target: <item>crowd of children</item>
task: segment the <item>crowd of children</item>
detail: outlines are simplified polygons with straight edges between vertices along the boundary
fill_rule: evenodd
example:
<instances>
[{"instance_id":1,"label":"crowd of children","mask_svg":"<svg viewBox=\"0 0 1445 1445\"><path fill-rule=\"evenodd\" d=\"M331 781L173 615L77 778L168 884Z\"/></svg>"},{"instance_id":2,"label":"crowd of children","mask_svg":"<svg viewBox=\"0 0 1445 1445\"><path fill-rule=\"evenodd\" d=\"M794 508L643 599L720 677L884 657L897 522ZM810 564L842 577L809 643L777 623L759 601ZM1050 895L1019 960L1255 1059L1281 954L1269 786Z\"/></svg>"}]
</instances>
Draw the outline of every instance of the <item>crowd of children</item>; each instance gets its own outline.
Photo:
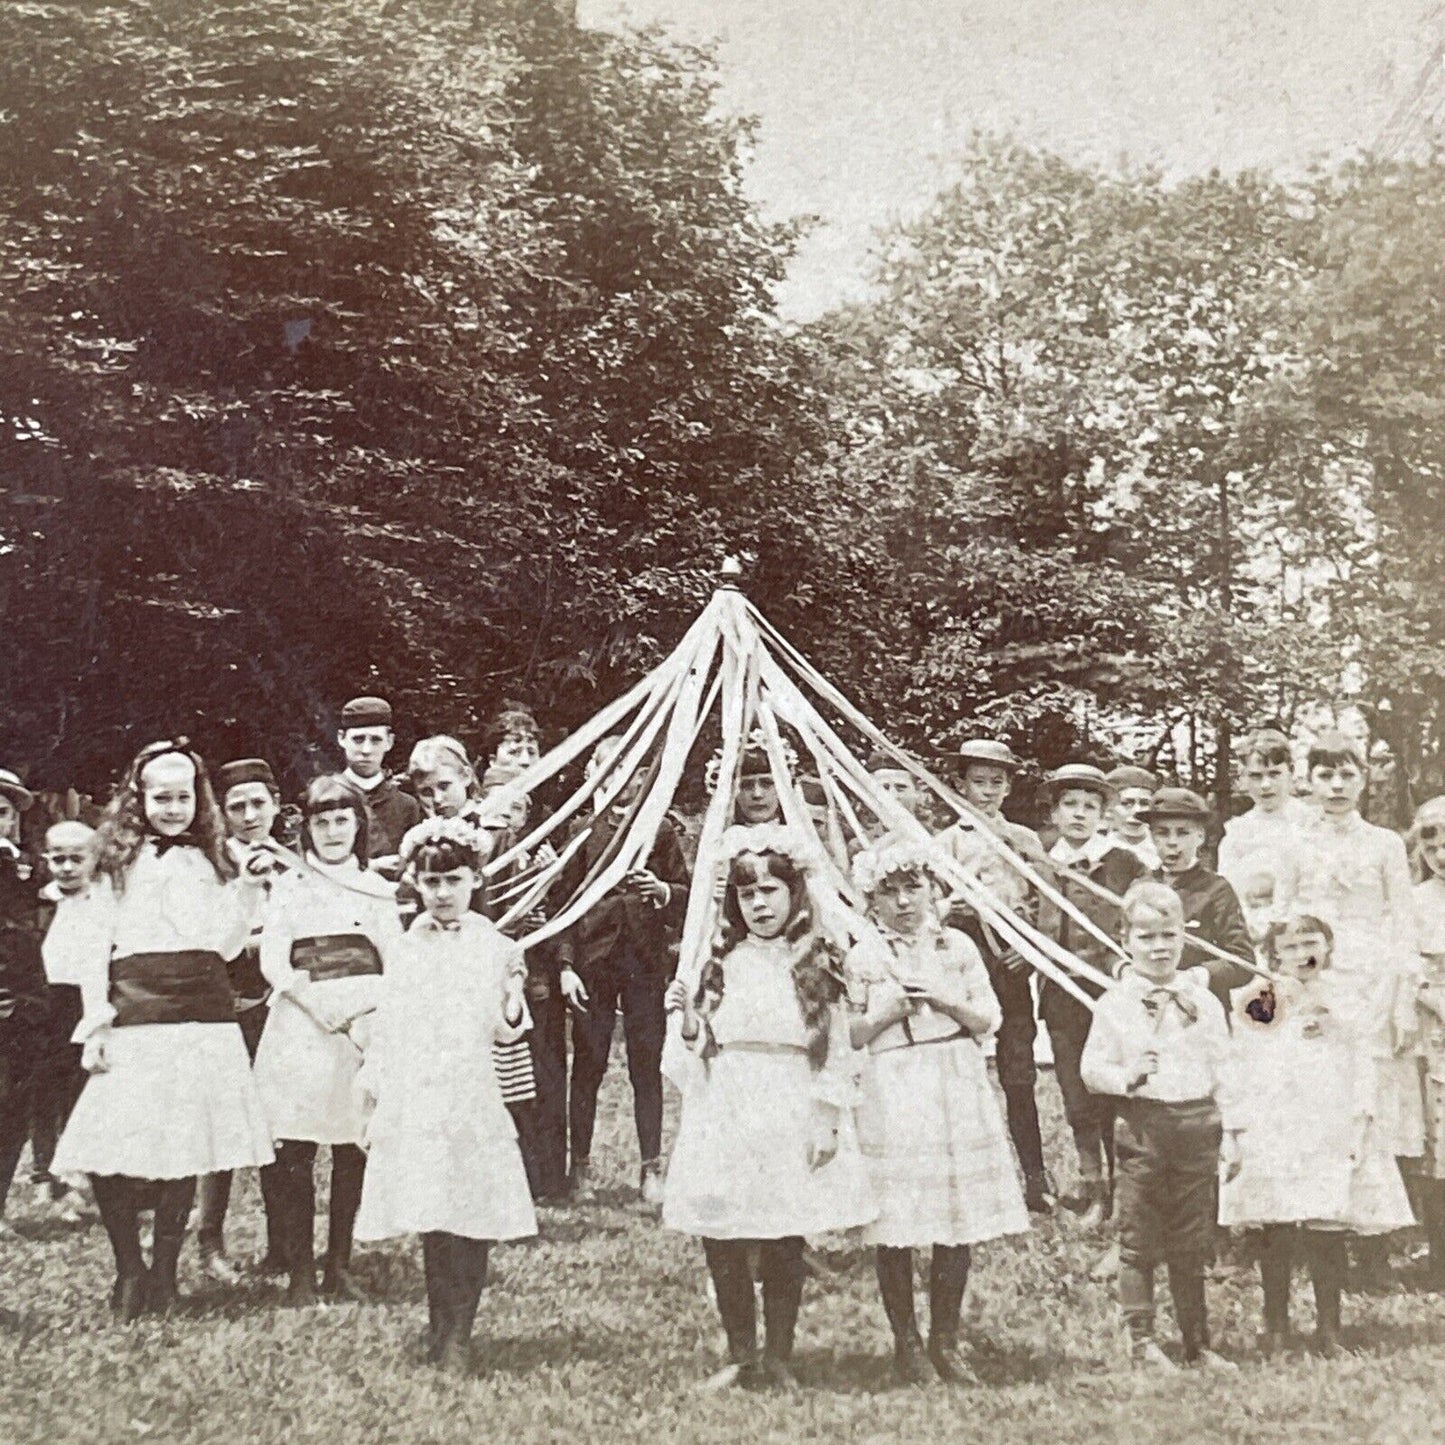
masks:
<instances>
[{"instance_id":1,"label":"crowd of children","mask_svg":"<svg viewBox=\"0 0 1445 1445\"><path fill-rule=\"evenodd\" d=\"M1137 767L1069 763L1048 776L1049 842L1001 812L1023 762L1001 741L974 739L958 758L965 813L931 841L886 832L842 861L860 929L838 936L839 850L819 781L791 777L817 831L787 824L768 740L750 735L720 852L718 933L696 979L673 977L691 879L678 828L664 819L645 862L556 938L524 950L516 943L597 873L630 818L640 778L618 786L561 862L547 843L485 879L484 866L524 837L529 811L506 787L541 754L536 720L514 707L494 720L477 766L454 737L421 739L401 780L384 770L395 739L386 701L357 697L340 712L341 770L311 780L300 797L295 837L277 838L282 791L265 760L239 758L211 772L183 739L140 751L98 822L57 821L32 859L19 827L34 798L16 774L0 769L0 1208L28 1141L37 1189L66 1220L80 1220L86 1180L116 1262L111 1307L120 1321L171 1308L192 1203L203 1269L226 1285L241 1281L223 1240L232 1171L258 1168L266 1217L265 1273L285 1274L290 1303L366 1296L351 1267L353 1242L420 1235L429 1312L426 1357L464 1374L492 1245L536 1233L536 1206L591 1200L593 1123L620 1012L636 1126L640 1198L668 1228L700 1238L729 1355L713 1386L789 1387L808 1238L845 1231L871 1250L899 1380L971 1379L958 1331L974 1248L1066 1205L1108 1248L1094 1275L1114 1279L1133 1358L1144 1369L1176 1368L1155 1334L1155 1274L1164 1265L1187 1365L1232 1368L1211 1346L1205 1287L1222 1239L1249 1240L1262 1283L1260 1351L1289 1348L1291 1265L1301 1256L1314 1283L1317 1350L1341 1350L1341 1296L1351 1256L1367 1277L1388 1274L1390 1236L1419 1219L1436 1272L1445 1276L1445 798L1424 804L1407 843L1360 816L1366 762L1352 741L1329 734L1309 748L1300 799L1289 740L1265 729L1244 746L1241 774L1254 808L1225 827L1215 872L1204 863L1212 821L1206 801ZM1089 971L1074 988L1038 974L948 882L948 860ZM1075 1155L1076 1190L1062 1200L1045 1163L1037 1100L1037 1021L1043 1020ZM869 761L877 786L917 817L925 811L912 773L881 754ZM330 1150L329 1219L318 1290L314 1175L319 1149ZM558 865L550 898L509 923L517 881ZM676 1085L682 1111L669 1159L663 1136L663 1077ZM914 1251L927 1250L928 1336L918 1326ZM618 764L617 738L596 747L595 768Z\"/></svg>"}]
</instances>

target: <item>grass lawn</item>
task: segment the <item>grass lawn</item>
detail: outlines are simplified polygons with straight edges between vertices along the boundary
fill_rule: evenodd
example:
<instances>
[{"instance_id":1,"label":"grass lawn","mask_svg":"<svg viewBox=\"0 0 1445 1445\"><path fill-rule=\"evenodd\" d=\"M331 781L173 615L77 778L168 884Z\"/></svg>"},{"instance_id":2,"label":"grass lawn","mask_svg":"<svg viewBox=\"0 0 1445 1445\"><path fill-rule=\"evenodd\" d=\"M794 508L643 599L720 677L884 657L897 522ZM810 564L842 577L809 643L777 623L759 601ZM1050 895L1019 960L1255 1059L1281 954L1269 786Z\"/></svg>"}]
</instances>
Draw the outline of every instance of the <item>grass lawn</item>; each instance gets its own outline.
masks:
<instances>
[{"instance_id":1,"label":"grass lawn","mask_svg":"<svg viewBox=\"0 0 1445 1445\"><path fill-rule=\"evenodd\" d=\"M1355 1354L1326 1364L1303 1354L1266 1366L1252 1351L1260 1301L1254 1276L1209 1288L1218 1347L1244 1364L1239 1374L1140 1379L1127 1369L1110 1290L1086 1279L1099 1245L1051 1219L1029 1237L978 1249L965 1320L981 1385L969 1390L892 1388L888 1371L889 1342L868 1259L840 1257L836 1277L807 1286L796 1363L806 1389L793 1397L699 1395L694 1386L720 1363L721 1333L707 1296L700 1246L662 1230L632 1203L635 1163L625 1071L618 1059L604 1092L597 1163L604 1197L595 1207L548 1213L538 1242L500 1249L477 1329L487 1373L471 1383L439 1378L417 1360L425 1313L418 1249L411 1242L361 1252L358 1269L383 1303L291 1311L278 1307L278 1289L256 1282L231 1292L200 1278L189 1241L181 1281L191 1297L180 1316L123 1329L109 1323L105 1301L111 1278L110 1253L98 1224L81 1231L37 1220L21 1175L11 1213L25 1239L0 1243L5 1305L15 1314L1 1338L0 1442L236 1442L625 1441L961 1440L1059 1442L1438 1440L1445 1437L1445 1299L1418 1290L1386 1298L1346 1297L1346 1334ZM251 1176L233 1200L230 1246L238 1259L258 1250L259 1199ZM1067 1158L1055 1085L1041 1079L1051 1159ZM1296 1280L1296 1324L1313 1322L1305 1281Z\"/></svg>"}]
</instances>

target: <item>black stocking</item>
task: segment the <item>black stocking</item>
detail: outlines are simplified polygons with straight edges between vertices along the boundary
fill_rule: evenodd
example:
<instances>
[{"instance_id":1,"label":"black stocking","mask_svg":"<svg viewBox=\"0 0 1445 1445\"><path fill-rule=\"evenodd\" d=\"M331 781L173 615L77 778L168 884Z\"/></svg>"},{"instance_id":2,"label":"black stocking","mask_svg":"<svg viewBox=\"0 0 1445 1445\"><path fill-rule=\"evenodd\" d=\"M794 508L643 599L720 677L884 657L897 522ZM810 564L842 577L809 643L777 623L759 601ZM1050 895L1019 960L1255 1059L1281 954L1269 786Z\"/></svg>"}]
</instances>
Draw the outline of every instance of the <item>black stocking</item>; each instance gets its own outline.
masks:
<instances>
[{"instance_id":1,"label":"black stocking","mask_svg":"<svg viewBox=\"0 0 1445 1445\"><path fill-rule=\"evenodd\" d=\"M733 1363L746 1364L756 1356L756 1301L746 1241L703 1239L704 1251L713 1282L718 1307L728 1342L729 1358Z\"/></svg>"},{"instance_id":2,"label":"black stocking","mask_svg":"<svg viewBox=\"0 0 1445 1445\"><path fill-rule=\"evenodd\" d=\"M797 1319L800 1308L804 1274L802 1237L792 1236L761 1242L760 1257L764 1310L764 1354L768 1359L785 1363L791 1360Z\"/></svg>"}]
</instances>

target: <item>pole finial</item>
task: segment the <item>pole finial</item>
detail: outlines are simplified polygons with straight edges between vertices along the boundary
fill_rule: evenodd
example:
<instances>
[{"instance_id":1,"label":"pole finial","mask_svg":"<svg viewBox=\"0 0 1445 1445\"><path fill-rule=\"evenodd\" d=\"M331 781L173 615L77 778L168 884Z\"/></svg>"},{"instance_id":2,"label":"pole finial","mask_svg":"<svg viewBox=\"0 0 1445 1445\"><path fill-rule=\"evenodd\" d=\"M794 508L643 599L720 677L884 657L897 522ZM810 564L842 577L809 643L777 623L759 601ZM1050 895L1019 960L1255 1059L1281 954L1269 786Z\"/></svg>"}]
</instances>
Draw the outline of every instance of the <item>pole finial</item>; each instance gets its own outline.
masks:
<instances>
[{"instance_id":1,"label":"pole finial","mask_svg":"<svg viewBox=\"0 0 1445 1445\"><path fill-rule=\"evenodd\" d=\"M719 569L718 582L720 587L738 589L743 575L743 567L740 558L735 555L730 554L725 556Z\"/></svg>"}]
</instances>

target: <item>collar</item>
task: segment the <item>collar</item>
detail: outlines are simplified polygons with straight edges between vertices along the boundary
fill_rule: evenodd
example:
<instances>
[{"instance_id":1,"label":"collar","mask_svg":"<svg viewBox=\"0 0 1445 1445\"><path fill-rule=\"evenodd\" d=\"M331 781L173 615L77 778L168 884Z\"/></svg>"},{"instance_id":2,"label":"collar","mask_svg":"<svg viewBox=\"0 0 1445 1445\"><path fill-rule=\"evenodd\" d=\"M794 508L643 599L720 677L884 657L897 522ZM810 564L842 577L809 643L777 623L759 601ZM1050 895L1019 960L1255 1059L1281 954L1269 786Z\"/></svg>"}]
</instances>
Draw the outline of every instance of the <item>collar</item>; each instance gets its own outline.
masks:
<instances>
[{"instance_id":1,"label":"collar","mask_svg":"<svg viewBox=\"0 0 1445 1445\"><path fill-rule=\"evenodd\" d=\"M383 770L372 777L363 779L352 772L349 767L341 773L345 779L365 794L369 794L378 789L388 781L388 774Z\"/></svg>"},{"instance_id":2,"label":"collar","mask_svg":"<svg viewBox=\"0 0 1445 1445\"><path fill-rule=\"evenodd\" d=\"M413 925L413 929L436 935L447 935L460 933L471 915L464 915L456 920L443 922L438 920L429 914L423 913Z\"/></svg>"},{"instance_id":3,"label":"collar","mask_svg":"<svg viewBox=\"0 0 1445 1445\"><path fill-rule=\"evenodd\" d=\"M1092 836L1081 849L1062 837L1058 838L1050 850L1050 859L1073 868L1081 863L1089 867L1097 865L1117 845L1102 830Z\"/></svg>"},{"instance_id":4,"label":"collar","mask_svg":"<svg viewBox=\"0 0 1445 1445\"><path fill-rule=\"evenodd\" d=\"M1162 1012L1173 1006L1190 1023L1197 1021L1199 1014L1198 990L1193 981L1181 974L1176 974L1172 982L1161 984L1147 979L1130 969L1119 981L1141 1004L1146 1012L1157 1021L1162 1021Z\"/></svg>"}]
</instances>

